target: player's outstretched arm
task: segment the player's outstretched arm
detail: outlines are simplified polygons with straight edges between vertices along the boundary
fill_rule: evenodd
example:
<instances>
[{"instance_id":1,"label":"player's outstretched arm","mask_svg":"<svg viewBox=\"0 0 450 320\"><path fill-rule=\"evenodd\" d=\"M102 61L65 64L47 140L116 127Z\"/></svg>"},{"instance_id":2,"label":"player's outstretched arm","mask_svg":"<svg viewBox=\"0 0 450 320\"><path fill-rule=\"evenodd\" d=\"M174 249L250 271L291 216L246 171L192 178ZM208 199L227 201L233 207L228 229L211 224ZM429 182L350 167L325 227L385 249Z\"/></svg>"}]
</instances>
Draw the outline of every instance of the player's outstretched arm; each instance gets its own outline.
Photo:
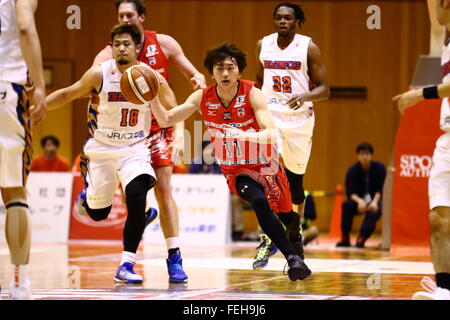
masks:
<instances>
[{"instance_id":1,"label":"player's outstretched arm","mask_svg":"<svg viewBox=\"0 0 450 320\"><path fill-rule=\"evenodd\" d=\"M175 39L167 35L162 34L158 34L158 40L164 47L169 54L169 57L184 76L189 79L194 90L206 87L206 81L204 75L197 70L193 65L187 58L184 53L181 47Z\"/></svg>"},{"instance_id":2,"label":"player's outstretched arm","mask_svg":"<svg viewBox=\"0 0 450 320\"><path fill-rule=\"evenodd\" d=\"M419 89L415 89L405 92L394 97L393 100L396 104L401 114L405 113L405 110L416 104L422 100L427 99L437 99L441 98L450 97L450 82L446 82L436 86L432 86Z\"/></svg>"},{"instance_id":3,"label":"player's outstretched arm","mask_svg":"<svg viewBox=\"0 0 450 320\"><path fill-rule=\"evenodd\" d=\"M261 130L258 132L249 132L243 131L233 127L227 127L226 132L228 136L241 140L246 140L258 143L265 144L271 144L276 143L278 136L278 132L275 126L272 118L268 109L265 96L259 88L253 87L249 95L250 102L253 108L255 115L256 119Z\"/></svg>"},{"instance_id":4,"label":"player's outstretched arm","mask_svg":"<svg viewBox=\"0 0 450 320\"><path fill-rule=\"evenodd\" d=\"M184 103L169 110L168 110L161 104L160 99L164 100L165 91L169 87L166 85L162 85L157 98L153 99L150 103L151 108L154 115L158 123L162 127L169 127L173 125L178 122L183 121L195 112L200 110L200 106L203 93L201 89L196 91L190 95Z\"/></svg>"},{"instance_id":5,"label":"player's outstretched arm","mask_svg":"<svg viewBox=\"0 0 450 320\"><path fill-rule=\"evenodd\" d=\"M32 125L35 125L44 119L47 108L45 101L45 84L43 72L41 47L35 23L34 13L37 7L37 0L17 0L16 5L16 19L19 32L20 45L23 56L29 70L30 77L35 87L33 95L34 105L31 111L31 117Z\"/></svg>"},{"instance_id":6,"label":"player's outstretched arm","mask_svg":"<svg viewBox=\"0 0 450 320\"><path fill-rule=\"evenodd\" d=\"M95 91L96 93L99 90L102 82L102 74L101 67L102 66L98 65L91 68L83 75L81 79L72 85L68 87L58 90L49 95L46 99L49 110L52 110L60 107L72 101L85 96L91 92Z\"/></svg>"}]
</instances>

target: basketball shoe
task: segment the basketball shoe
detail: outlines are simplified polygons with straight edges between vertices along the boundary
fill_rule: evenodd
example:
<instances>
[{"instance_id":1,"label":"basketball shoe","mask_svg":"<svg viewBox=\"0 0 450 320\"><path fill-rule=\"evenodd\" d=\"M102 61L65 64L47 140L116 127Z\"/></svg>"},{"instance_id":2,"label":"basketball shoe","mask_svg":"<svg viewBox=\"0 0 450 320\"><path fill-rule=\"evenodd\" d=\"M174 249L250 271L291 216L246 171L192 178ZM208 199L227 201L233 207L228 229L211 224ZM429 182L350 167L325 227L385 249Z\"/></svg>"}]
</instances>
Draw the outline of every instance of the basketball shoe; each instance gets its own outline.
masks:
<instances>
[{"instance_id":1,"label":"basketball shoe","mask_svg":"<svg viewBox=\"0 0 450 320\"><path fill-rule=\"evenodd\" d=\"M76 200L76 204L77 210L79 215L84 216L88 215L88 214L84 205L86 202L86 190L87 189L83 188L78 195Z\"/></svg>"},{"instance_id":2,"label":"basketball shoe","mask_svg":"<svg viewBox=\"0 0 450 320\"><path fill-rule=\"evenodd\" d=\"M434 281L430 278L428 277L424 277L421 281L422 288L426 290L424 291L420 291L415 293L412 298L414 300L450 300L450 291L447 289L442 288L438 287Z\"/></svg>"},{"instance_id":3,"label":"basketball shoe","mask_svg":"<svg viewBox=\"0 0 450 320\"><path fill-rule=\"evenodd\" d=\"M145 214L145 227L147 227L151 222L155 220L158 215L158 211L154 208L152 207L151 206Z\"/></svg>"},{"instance_id":4,"label":"basketball shoe","mask_svg":"<svg viewBox=\"0 0 450 320\"><path fill-rule=\"evenodd\" d=\"M16 286L13 282L11 282L9 290L9 294L8 298L11 300L33 300L31 292L30 287L29 281L25 281L27 282L17 284Z\"/></svg>"},{"instance_id":5,"label":"basketball shoe","mask_svg":"<svg viewBox=\"0 0 450 320\"><path fill-rule=\"evenodd\" d=\"M260 240L261 242L257 248L257 252L254 258L253 265L253 269L258 270L258 269L262 269L267 266L268 262L270 256L274 255L278 250L277 248L266 234L261 234L260 236Z\"/></svg>"},{"instance_id":6,"label":"basketball shoe","mask_svg":"<svg viewBox=\"0 0 450 320\"><path fill-rule=\"evenodd\" d=\"M133 269L134 265L134 263L126 262L124 262L117 270L116 274L114 278L114 281L122 283L137 284L139 284L143 282L143 277L135 273Z\"/></svg>"},{"instance_id":7,"label":"basketball shoe","mask_svg":"<svg viewBox=\"0 0 450 320\"><path fill-rule=\"evenodd\" d=\"M188 281L188 277L184 271L183 269L182 262L181 254L179 250L177 250L177 252L170 255L166 260L169 277L169 282L172 283L185 283Z\"/></svg>"},{"instance_id":8,"label":"basketball shoe","mask_svg":"<svg viewBox=\"0 0 450 320\"><path fill-rule=\"evenodd\" d=\"M287 258L287 264L289 267L287 274L290 280L293 281L299 280L303 280L309 276L312 272L311 271L301 258L297 255L289 255ZM283 274L286 275L285 270L283 270ZM286 264L285 267L286 269Z\"/></svg>"}]
</instances>

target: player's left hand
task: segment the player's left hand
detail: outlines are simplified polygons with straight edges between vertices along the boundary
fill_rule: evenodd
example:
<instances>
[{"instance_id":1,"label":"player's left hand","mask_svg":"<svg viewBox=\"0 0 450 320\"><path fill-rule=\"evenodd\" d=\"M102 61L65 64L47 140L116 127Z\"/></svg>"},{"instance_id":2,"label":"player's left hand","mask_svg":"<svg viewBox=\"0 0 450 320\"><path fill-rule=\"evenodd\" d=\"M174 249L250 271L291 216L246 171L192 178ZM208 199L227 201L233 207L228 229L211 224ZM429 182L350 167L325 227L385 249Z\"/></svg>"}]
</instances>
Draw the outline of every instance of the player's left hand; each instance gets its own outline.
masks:
<instances>
[{"instance_id":1,"label":"player's left hand","mask_svg":"<svg viewBox=\"0 0 450 320\"><path fill-rule=\"evenodd\" d=\"M290 108L294 110L301 108L305 101L305 96L301 94L294 94L288 99L287 103L289 107Z\"/></svg>"},{"instance_id":2,"label":"player's left hand","mask_svg":"<svg viewBox=\"0 0 450 320\"><path fill-rule=\"evenodd\" d=\"M396 103L400 113L403 115L405 111L405 110L421 101L423 99L422 90L423 89L415 89L408 91L398 95L393 98L392 100Z\"/></svg>"},{"instance_id":3,"label":"player's left hand","mask_svg":"<svg viewBox=\"0 0 450 320\"><path fill-rule=\"evenodd\" d=\"M191 77L190 79L193 89L196 90L204 88L206 88L206 81L204 75L200 73L198 73Z\"/></svg>"},{"instance_id":4,"label":"player's left hand","mask_svg":"<svg viewBox=\"0 0 450 320\"><path fill-rule=\"evenodd\" d=\"M182 134L174 134L174 138L173 141L169 144L168 148L171 149L171 158L172 162L176 165L179 164L180 161L184 154L184 135Z\"/></svg>"}]
</instances>

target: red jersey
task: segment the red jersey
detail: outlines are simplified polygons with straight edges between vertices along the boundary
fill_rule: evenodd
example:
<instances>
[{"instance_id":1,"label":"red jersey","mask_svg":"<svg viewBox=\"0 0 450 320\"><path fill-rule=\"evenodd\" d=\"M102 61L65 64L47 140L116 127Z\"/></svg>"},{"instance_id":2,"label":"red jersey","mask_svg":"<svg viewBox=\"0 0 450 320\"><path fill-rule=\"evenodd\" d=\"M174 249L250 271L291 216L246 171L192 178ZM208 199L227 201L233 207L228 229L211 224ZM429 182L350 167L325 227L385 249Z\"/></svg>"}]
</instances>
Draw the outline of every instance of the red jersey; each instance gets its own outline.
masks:
<instances>
[{"instance_id":1,"label":"red jersey","mask_svg":"<svg viewBox=\"0 0 450 320\"><path fill-rule=\"evenodd\" d=\"M142 45L142 49L138 57L139 61L147 64L153 69L158 72L167 80L169 79L169 61L163 52L161 48L157 39L156 32L152 31L144 30L144 41ZM150 137L161 130L161 128L157 122L154 116L152 115L151 129L149 135Z\"/></svg>"},{"instance_id":2,"label":"red jersey","mask_svg":"<svg viewBox=\"0 0 450 320\"><path fill-rule=\"evenodd\" d=\"M229 106L225 107L221 102L217 94L217 85L213 85L203 89L203 94L201 104L202 117L211 137L217 162L221 168L231 192L239 196L236 187L236 178L242 175L247 176L258 182L263 188L270 205L275 212L290 212L292 208L292 202L289 188L289 184L282 165L278 161L276 150L272 144L265 144L239 140L234 138L226 137L224 133L224 125L228 125L244 131L257 132L261 130L259 126L249 98L249 94L256 82L246 80L239 80L238 91Z\"/></svg>"},{"instance_id":3,"label":"red jersey","mask_svg":"<svg viewBox=\"0 0 450 320\"><path fill-rule=\"evenodd\" d=\"M245 80L239 80L237 93L229 105L226 107L222 104L217 94L217 85L213 85L203 89L203 95L201 103L201 109L205 125L210 133L211 139L214 144L214 149L216 158L224 173L244 167L249 168L254 168L267 165L273 153L273 146L270 144L260 144L248 141L242 141L237 139L224 136L224 125L228 125L244 131L257 132L261 130L259 126L249 99L249 94L256 82Z\"/></svg>"}]
</instances>

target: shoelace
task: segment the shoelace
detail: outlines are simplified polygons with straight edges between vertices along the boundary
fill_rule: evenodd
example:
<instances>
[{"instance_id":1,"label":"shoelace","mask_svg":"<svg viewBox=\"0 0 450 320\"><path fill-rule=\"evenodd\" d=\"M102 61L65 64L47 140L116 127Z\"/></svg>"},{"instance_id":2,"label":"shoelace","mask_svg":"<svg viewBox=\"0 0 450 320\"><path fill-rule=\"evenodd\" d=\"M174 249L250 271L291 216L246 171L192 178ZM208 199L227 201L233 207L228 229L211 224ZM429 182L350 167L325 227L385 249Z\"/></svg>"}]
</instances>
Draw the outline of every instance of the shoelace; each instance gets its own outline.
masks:
<instances>
[{"instance_id":1,"label":"shoelace","mask_svg":"<svg viewBox=\"0 0 450 320\"><path fill-rule=\"evenodd\" d=\"M257 249L258 249L257 254L255 258L257 260L259 260L266 257L267 256L269 252L269 248L271 243L270 240L269 240L265 238L261 244L259 245Z\"/></svg>"},{"instance_id":2,"label":"shoelace","mask_svg":"<svg viewBox=\"0 0 450 320\"><path fill-rule=\"evenodd\" d=\"M424 277L421 281L421 285L423 289L424 289L428 292L431 293L435 292L438 288L435 282L429 277Z\"/></svg>"}]
</instances>

